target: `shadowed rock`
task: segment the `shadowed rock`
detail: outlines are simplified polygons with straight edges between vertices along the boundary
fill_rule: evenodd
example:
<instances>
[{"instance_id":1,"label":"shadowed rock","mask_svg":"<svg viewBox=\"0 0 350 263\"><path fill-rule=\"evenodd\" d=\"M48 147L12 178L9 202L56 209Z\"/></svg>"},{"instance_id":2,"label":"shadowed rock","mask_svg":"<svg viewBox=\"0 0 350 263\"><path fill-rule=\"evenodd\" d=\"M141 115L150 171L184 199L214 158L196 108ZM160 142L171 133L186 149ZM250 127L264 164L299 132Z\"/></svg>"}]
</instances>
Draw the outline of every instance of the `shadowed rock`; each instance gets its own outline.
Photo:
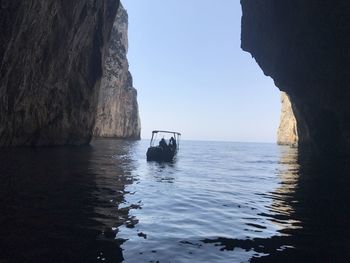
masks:
<instances>
[{"instance_id":1,"label":"shadowed rock","mask_svg":"<svg viewBox=\"0 0 350 263\"><path fill-rule=\"evenodd\" d=\"M348 104L350 100L349 84L350 80L350 2L342 0L327 0L321 2L317 0L287 0L283 1L275 0L241 0L243 12L241 41L243 49L251 53L266 75L270 76L274 79L276 86L287 93L291 100L298 126L299 144L300 148L310 148L320 154L332 154L341 155L350 153L350 108Z\"/></svg>"},{"instance_id":2,"label":"shadowed rock","mask_svg":"<svg viewBox=\"0 0 350 263\"><path fill-rule=\"evenodd\" d=\"M92 132L95 119L98 94L106 48L112 26L119 3L119 0L68 1L46 0L8 0L0 2L0 23L1 29L0 36L0 146L33 145L56 145L71 144L76 145L89 143L92 136Z\"/></svg>"}]
</instances>

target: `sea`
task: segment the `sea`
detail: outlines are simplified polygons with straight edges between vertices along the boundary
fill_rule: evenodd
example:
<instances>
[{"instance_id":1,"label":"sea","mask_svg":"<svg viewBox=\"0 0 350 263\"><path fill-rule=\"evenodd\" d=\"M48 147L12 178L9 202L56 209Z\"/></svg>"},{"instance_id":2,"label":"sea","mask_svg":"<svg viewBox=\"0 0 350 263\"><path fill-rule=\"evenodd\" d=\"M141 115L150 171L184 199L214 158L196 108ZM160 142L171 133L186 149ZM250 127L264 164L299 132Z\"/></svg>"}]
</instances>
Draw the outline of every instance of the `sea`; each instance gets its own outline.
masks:
<instances>
[{"instance_id":1,"label":"sea","mask_svg":"<svg viewBox=\"0 0 350 263\"><path fill-rule=\"evenodd\" d=\"M308 153L301 153L295 148L266 143L249 143L198 141L181 141L179 151L173 163L146 162L146 156L149 140L134 141L106 139L99 139L84 147L53 147L0 149L0 262L132 262L291 262L350 262L350 182L349 163L345 160L318 157Z\"/></svg>"}]
</instances>

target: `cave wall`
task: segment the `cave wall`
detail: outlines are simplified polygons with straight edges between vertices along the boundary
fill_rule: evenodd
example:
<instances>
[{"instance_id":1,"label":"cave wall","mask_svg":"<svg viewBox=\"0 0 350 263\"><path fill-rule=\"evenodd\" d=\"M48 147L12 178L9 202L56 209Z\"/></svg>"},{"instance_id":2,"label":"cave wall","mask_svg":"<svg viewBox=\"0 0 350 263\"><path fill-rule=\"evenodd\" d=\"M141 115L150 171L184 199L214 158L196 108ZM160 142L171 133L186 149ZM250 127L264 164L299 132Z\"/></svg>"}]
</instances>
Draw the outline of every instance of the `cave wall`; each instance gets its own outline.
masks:
<instances>
[{"instance_id":1,"label":"cave wall","mask_svg":"<svg viewBox=\"0 0 350 263\"><path fill-rule=\"evenodd\" d=\"M281 109L280 122L277 134L277 143L280 145L286 145L294 147L298 145L298 140L297 125L292 106L289 97L286 92L281 92Z\"/></svg>"},{"instance_id":2,"label":"cave wall","mask_svg":"<svg viewBox=\"0 0 350 263\"><path fill-rule=\"evenodd\" d=\"M47 0L0 0L0 7L0 118L0 146L33 145L53 145L72 144L76 145L90 143L96 112L98 93L104 60L110 33L119 4L119 0L89 0L69 1Z\"/></svg>"},{"instance_id":3,"label":"cave wall","mask_svg":"<svg viewBox=\"0 0 350 263\"><path fill-rule=\"evenodd\" d=\"M288 93L292 103L297 122L300 148L307 148L321 154L349 155L350 151L350 107L348 107L350 96L350 2L345 0L282 0L241 0L243 14L242 19L241 45L243 50L250 52L267 76L271 76L279 89Z\"/></svg>"},{"instance_id":4,"label":"cave wall","mask_svg":"<svg viewBox=\"0 0 350 263\"><path fill-rule=\"evenodd\" d=\"M133 85L132 77L129 71L129 66L127 57L128 47L128 15L126 10L120 5L115 22L114 22L109 43L109 48L107 57L105 61L105 66L100 88L94 135L96 137L103 137L126 138L139 139L140 135L141 127L138 108L137 96L137 92Z\"/></svg>"}]
</instances>

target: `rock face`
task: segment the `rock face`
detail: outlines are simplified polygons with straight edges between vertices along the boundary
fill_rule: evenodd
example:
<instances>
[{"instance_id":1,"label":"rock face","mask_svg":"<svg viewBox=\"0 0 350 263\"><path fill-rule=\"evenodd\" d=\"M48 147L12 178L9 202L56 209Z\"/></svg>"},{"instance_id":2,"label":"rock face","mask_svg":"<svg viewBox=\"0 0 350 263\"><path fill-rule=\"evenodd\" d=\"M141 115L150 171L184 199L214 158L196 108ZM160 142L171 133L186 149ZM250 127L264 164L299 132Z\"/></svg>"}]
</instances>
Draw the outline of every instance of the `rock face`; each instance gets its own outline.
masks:
<instances>
[{"instance_id":1,"label":"rock face","mask_svg":"<svg viewBox=\"0 0 350 263\"><path fill-rule=\"evenodd\" d=\"M0 146L83 144L89 143L91 138L95 119L97 102L103 63L112 26L119 3L119 0L90 0L68 1L46 0L1 0L0 5L0 116Z\"/></svg>"},{"instance_id":2,"label":"rock face","mask_svg":"<svg viewBox=\"0 0 350 263\"><path fill-rule=\"evenodd\" d=\"M288 96L285 92L281 92L281 102L282 106L281 111L280 124L278 129L277 138L277 144L282 145L297 146L298 142L297 127L296 120L293 111L291 103Z\"/></svg>"},{"instance_id":3,"label":"rock face","mask_svg":"<svg viewBox=\"0 0 350 263\"><path fill-rule=\"evenodd\" d=\"M241 0L243 13L242 20L242 48L251 53L266 75L271 76L274 80L277 87L289 94L297 122L300 148L312 149L315 153L323 154L348 155L350 151L350 109L349 105L350 97L350 1L338 0L327 0L323 1L313 0Z\"/></svg>"},{"instance_id":4,"label":"rock face","mask_svg":"<svg viewBox=\"0 0 350 263\"><path fill-rule=\"evenodd\" d=\"M99 137L106 137L129 138L139 139L141 127L138 109L137 96L137 90L133 88L132 77L129 71L129 67L127 58L128 44L128 16L126 10L120 5L112 30L109 47L109 53L106 60L104 74L101 83L96 120L94 131L94 136Z\"/></svg>"}]
</instances>

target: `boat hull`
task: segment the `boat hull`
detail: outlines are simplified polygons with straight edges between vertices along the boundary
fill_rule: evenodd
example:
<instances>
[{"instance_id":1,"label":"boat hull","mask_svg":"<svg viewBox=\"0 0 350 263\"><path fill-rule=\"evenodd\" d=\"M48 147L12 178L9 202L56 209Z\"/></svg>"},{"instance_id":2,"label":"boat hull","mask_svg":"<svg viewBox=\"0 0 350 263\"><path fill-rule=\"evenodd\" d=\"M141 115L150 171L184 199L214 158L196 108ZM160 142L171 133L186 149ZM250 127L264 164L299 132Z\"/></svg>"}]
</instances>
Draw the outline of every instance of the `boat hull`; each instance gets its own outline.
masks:
<instances>
[{"instance_id":1,"label":"boat hull","mask_svg":"<svg viewBox=\"0 0 350 263\"><path fill-rule=\"evenodd\" d=\"M166 162L172 162L176 154L176 148L175 150L168 148L168 150L158 146L156 147L149 147L146 154L147 158L147 161L153 161Z\"/></svg>"}]
</instances>

